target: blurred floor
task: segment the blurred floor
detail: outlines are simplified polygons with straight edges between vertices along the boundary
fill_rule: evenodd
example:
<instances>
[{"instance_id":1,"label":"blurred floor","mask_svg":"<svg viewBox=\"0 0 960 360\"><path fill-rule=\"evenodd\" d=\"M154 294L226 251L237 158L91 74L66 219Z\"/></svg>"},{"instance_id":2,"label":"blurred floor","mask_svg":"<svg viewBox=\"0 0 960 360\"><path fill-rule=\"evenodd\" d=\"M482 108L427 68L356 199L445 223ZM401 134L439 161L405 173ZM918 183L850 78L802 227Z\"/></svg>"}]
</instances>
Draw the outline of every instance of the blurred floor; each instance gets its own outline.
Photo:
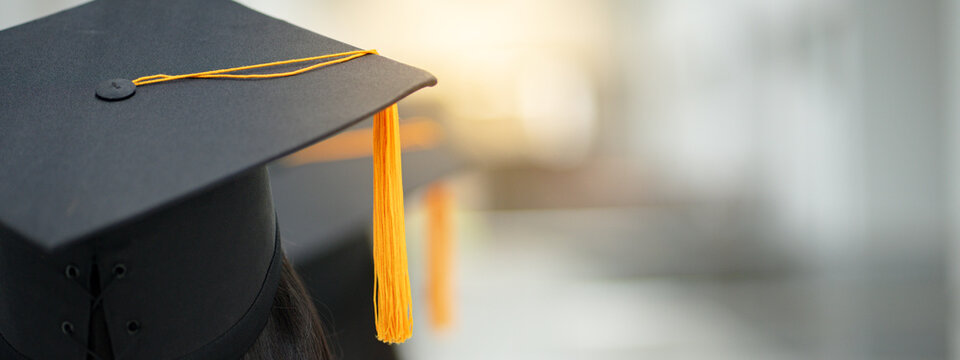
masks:
<instances>
[{"instance_id":1,"label":"blurred floor","mask_svg":"<svg viewBox=\"0 0 960 360\"><path fill-rule=\"evenodd\" d=\"M946 359L945 330L947 299L938 280L836 276L791 271L755 271L720 261L724 254L690 243L687 254L658 254L657 242L678 241L694 233L656 232L683 217L651 209L619 208L613 209L473 212L461 215L461 236L458 327L450 334L437 334L425 326L425 314L418 312L414 339L398 348L405 359L857 359ZM685 260L671 266L656 259L680 259L697 256L703 261ZM414 284L422 284L422 274L414 274ZM637 259L625 268L623 258ZM686 216L694 224L697 216Z\"/></svg>"}]
</instances>

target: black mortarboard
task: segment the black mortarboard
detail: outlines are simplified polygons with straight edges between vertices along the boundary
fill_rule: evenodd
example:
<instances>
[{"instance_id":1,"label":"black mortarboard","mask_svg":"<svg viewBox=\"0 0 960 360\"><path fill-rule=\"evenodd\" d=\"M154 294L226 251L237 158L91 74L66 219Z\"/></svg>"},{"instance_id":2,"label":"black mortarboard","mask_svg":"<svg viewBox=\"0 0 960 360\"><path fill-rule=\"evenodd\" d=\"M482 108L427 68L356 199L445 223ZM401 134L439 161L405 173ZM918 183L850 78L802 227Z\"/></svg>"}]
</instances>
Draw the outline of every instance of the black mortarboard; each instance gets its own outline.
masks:
<instances>
[{"instance_id":1,"label":"black mortarboard","mask_svg":"<svg viewBox=\"0 0 960 360\"><path fill-rule=\"evenodd\" d=\"M233 359L239 357L258 335L268 315L277 281L279 244L266 163L329 136L386 107L418 89L436 83L431 74L372 54L295 76L263 80L182 80L138 88L134 96L118 101L102 101L104 86L120 89L127 84L109 80L162 73L180 74L350 51L355 48L261 14L230 1L139 1L99 0L0 32L0 277L0 358L83 359L89 348L107 346L117 358Z\"/></svg>"},{"instance_id":2,"label":"black mortarboard","mask_svg":"<svg viewBox=\"0 0 960 360\"><path fill-rule=\"evenodd\" d=\"M370 252L371 168L371 157L357 158L293 165L282 160L269 168L284 247L314 299L329 331L334 349L345 359L394 359L390 347L376 340L374 335L371 290L374 285L374 266ZM466 163L447 146L425 150L404 152L404 190L408 193L418 190L464 167Z\"/></svg>"}]
</instances>

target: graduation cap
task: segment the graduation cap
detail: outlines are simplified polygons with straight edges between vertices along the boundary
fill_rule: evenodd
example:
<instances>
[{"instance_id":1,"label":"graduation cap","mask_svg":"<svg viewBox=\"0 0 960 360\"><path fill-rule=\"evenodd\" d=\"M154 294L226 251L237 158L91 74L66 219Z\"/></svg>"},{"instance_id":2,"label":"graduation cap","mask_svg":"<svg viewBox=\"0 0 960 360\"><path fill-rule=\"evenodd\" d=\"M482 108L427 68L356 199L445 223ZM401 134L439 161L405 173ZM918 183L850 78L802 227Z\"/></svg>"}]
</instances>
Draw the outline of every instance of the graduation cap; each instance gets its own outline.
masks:
<instances>
[{"instance_id":1,"label":"graduation cap","mask_svg":"<svg viewBox=\"0 0 960 360\"><path fill-rule=\"evenodd\" d=\"M270 174L284 248L314 299L331 335L330 340L341 357L351 359L394 359L392 348L377 341L373 334L370 290L374 285L374 265L370 254L371 166L370 129L359 124L360 129L348 131L271 164ZM442 141L442 132L434 122L415 119L401 122L400 132L403 149L403 168L404 190L407 195L425 189L431 194L453 173L466 167L466 162ZM448 267L439 267L428 272L429 290L450 283L442 280L450 272ZM429 238L429 244L451 239L434 236ZM434 302L429 302L431 310L439 309ZM431 229L440 223L427 221ZM436 318L437 311L430 311L431 319ZM434 202L424 201L429 209ZM413 253L420 249L408 249ZM414 293L418 298L424 294Z\"/></svg>"},{"instance_id":2,"label":"graduation cap","mask_svg":"<svg viewBox=\"0 0 960 360\"><path fill-rule=\"evenodd\" d=\"M391 249L402 248L402 198L396 130L396 101L437 81L428 73L274 19L229 1L154 0L150 1L99 0L0 32L0 180L0 358L81 359L103 346L117 358L231 359L240 357L259 334L267 318L278 281L281 250L266 163L335 134L375 113L374 195L377 241ZM379 336L390 343L409 337L409 285L379 273L377 321L387 324ZM406 265L405 255L394 249L377 260L390 272Z\"/></svg>"}]
</instances>

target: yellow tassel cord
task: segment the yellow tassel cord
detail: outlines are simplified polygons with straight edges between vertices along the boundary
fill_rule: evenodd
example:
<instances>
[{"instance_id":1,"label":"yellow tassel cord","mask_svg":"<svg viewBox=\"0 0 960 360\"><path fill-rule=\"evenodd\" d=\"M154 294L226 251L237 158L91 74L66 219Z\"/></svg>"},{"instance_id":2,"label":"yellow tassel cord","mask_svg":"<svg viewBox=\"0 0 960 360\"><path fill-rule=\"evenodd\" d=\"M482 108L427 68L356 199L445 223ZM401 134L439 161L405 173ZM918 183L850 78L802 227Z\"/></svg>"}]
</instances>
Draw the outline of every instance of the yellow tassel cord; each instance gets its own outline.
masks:
<instances>
[{"instance_id":1,"label":"yellow tassel cord","mask_svg":"<svg viewBox=\"0 0 960 360\"><path fill-rule=\"evenodd\" d=\"M344 62L370 54L378 54L376 50L359 50L353 51L295 59L223 69L188 74L176 75L159 74L141 77L132 81L136 86L140 86L174 80L192 78L208 79L212 78L229 79L265 79L291 76L296 75L319 68ZM337 59L326 61L295 70L286 72L266 74L227 74L233 72L297 63L329 59L332 58L338 58Z\"/></svg>"},{"instance_id":2,"label":"yellow tassel cord","mask_svg":"<svg viewBox=\"0 0 960 360\"><path fill-rule=\"evenodd\" d=\"M373 182L374 186L373 215L373 244L375 275L375 291L374 296L375 318L378 339L387 343L401 343L412 336L412 305L405 239L402 178L401 167L401 152L397 106L395 104L375 114L373 128Z\"/></svg>"},{"instance_id":3,"label":"yellow tassel cord","mask_svg":"<svg viewBox=\"0 0 960 360\"><path fill-rule=\"evenodd\" d=\"M452 277L451 279L453 253L452 220L452 196L447 186L441 183L435 183L427 190L425 197L428 227L427 250L428 272L428 302L431 325L437 330L446 330L452 323Z\"/></svg>"}]
</instances>

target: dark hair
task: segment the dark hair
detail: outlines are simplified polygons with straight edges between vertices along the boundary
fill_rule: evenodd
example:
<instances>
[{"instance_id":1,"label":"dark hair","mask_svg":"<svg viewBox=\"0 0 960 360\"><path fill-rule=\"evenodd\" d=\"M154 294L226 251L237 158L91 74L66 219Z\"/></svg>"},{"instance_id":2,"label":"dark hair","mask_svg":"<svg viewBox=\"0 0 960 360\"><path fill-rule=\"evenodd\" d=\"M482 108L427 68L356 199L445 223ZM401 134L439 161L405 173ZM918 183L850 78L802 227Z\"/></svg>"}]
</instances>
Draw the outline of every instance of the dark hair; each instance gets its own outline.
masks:
<instances>
[{"instance_id":1,"label":"dark hair","mask_svg":"<svg viewBox=\"0 0 960 360\"><path fill-rule=\"evenodd\" d=\"M256 341L241 360L264 360L273 359L296 360L327 360L333 358L326 340L322 326L312 300L310 296L296 272L284 256L282 263L282 274L269 319L264 329Z\"/></svg>"}]
</instances>

